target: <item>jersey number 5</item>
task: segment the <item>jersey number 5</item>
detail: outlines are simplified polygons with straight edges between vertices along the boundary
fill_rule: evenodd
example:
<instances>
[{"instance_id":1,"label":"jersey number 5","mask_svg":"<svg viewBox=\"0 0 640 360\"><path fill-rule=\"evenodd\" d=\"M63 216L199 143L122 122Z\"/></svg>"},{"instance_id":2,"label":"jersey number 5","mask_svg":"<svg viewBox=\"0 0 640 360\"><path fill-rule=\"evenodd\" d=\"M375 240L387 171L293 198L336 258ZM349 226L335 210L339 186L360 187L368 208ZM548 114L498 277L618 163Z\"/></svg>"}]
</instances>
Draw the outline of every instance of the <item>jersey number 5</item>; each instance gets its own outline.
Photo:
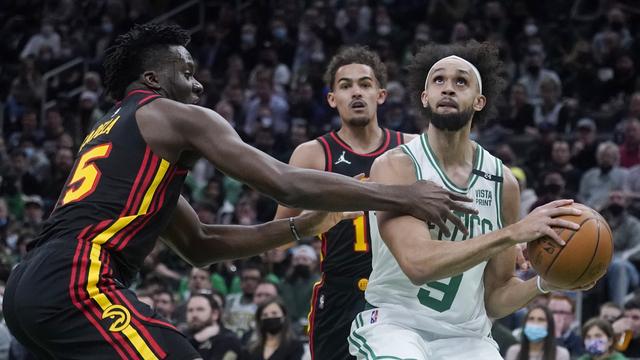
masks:
<instances>
[{"instance_id":1,"label":"jersey number 5","mask_svg":"<svg viewBox=\"0 0 640 360\"><path fill-rule=\"evenodd\" d=\"M354 219L353 218L353 223L355 235L354 252L367 252L369 249L369 245L367 241L366 235L365 216L360 216Z\"/></svg>"},{"instance_id":2,"label":"jersey number 5","mask_svg":"<svg viewBox=\"0 0 640 360\"><path fill-rule=\"evenodd\" d=\"M66 187L66 189L60 205L65 205L69 203L83 199L92 193L96 188L101 176L101 172L94 163L96 160L108 157L112 147L111 143L108 143L95 146L87 151L79 158L73 171L73 174Z\"/></svg>"}]
</instances>

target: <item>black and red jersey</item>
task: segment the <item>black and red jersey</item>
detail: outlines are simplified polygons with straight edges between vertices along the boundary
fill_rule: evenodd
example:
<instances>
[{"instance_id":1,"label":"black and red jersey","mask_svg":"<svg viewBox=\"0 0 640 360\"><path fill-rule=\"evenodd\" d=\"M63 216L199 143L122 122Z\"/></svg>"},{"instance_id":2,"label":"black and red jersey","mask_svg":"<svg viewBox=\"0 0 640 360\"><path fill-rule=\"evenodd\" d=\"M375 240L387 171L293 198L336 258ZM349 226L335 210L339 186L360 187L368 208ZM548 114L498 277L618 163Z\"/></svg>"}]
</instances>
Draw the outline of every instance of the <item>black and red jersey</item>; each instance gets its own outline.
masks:
<instances>
[{"instance_id":1,"label":"black and red jersey","mask_svg":"<svg viewBox=\"0 0 640 360\"><path fill-rule=\"evenodd\" d=\"M180 166L173 164L153 153L141 135L135 116L137 109L160 97L157 93L145 90L134 90L107 112L105 116L96 123L83 141L73 168L53 211L35 242L35 246L39 246L51 239L78 239L91 242L93 247L106 250L109 255L110 267L121 281L128 283L140 268L144 259L153 248L158 237L166 227L175 208L188 170Z\"/></svg>"},{"instance_id":2,"label":"black and red jersey","mask_svg":"<svg viewBox=\"0 0 640 360\"><path fill-rule=\"evenodd\" d=\"M344 220L322 235L322 260L321 267L326 276L333 276L355 278L368 278L371 271L371 254L368 215L366 214L353 220ZM386 151L391 149L403 143L403 137L402 133L382 128L384 138L379 148L369 153L363 154L355 152L335 131L326 134L316 139L322 144L325 155L325 171L337 173L352 177L363 173L367 178L375 159Z\"/></svg>"}]
</instances>

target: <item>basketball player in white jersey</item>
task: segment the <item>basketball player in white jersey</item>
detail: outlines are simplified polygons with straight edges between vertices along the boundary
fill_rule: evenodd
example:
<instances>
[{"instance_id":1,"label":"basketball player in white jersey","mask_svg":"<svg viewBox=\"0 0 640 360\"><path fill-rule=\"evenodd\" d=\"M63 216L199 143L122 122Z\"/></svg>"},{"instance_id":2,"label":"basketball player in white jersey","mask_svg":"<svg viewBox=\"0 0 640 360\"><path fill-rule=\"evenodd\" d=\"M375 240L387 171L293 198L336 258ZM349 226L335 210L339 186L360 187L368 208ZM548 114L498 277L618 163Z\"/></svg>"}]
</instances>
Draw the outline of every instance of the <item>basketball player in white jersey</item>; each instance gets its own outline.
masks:
<instances>
[{"instance_id":1,"label":"basketball player in white jersey","mask_svg":"<svg viewBox=\"0 0 640 360\"><path fill-rule=\"evenodd\" d=\"M426 133L408 143L386 153L375 161L371 171L371 181L389 184L408 184L420 179L430 180L472 199L479 214L457 214L466 225L469 234L464 233L449 222L449 237L436 227L409 216L386 212L371 214L372 258L373 269L365 295L367 309L356 316L348 340L351 354L363 359L501 359L497 345L490 337L491 320L505 316L522 307L540 293L555 289L539 277L523 282L515 276L516 245L547 235L564 244L551 227L577 229L578 225L556 218L562 215L578 215L581 211L565 207L573 200L560 200L540 207L518 222L519 196L518 183L502 162L469 138L472 120L481 120L492 113L495 99L502 92L501 66L495 47L473 41L463 45L427 45L420 50L409 69L409 77L416 94L421 93L420 105L430 123Z\"/></svg>"}]
</instances>

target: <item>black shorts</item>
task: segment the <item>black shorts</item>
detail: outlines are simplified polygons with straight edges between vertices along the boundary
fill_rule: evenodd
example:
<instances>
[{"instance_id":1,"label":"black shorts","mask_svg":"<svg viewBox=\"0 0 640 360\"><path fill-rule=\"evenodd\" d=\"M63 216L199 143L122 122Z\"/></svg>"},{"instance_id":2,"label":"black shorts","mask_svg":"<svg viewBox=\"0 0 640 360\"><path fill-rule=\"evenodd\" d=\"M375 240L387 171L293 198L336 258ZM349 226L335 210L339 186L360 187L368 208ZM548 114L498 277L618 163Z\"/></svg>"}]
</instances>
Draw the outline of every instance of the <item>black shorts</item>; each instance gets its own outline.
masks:
<instances>
[{"instance_id":1,"label":"black shorts","mask_svg":"<svg viewBox=\"0 0 640 360\"><path fill-rule=\"evenodd\" d=\"M40 358L49 359L194 359L201 357L183 334L156 314L150 307L138 300L134 293L117 281L110 265L110 254L98 245L86 241L71 240L53 240L30 252L25 259L12 271L7 284L3 300L3 311L7 326L19 342Z\"/></svg>"},{"instance_id":2,"label":"black shorts","mask_svg":"<svg viewBox=\"0 0 640 360\"><path fill-rule=\"evenodd\" d=\"M311 354L313 360L335 360L356 359L349 354L348 347L348 338L352 322L358 313L364 310L365 303L364 291L359 288L357 280L338 278L323 275L322 281L314 287L311 312L309 318L309 333Z\"/></svg>"}]
</instances>

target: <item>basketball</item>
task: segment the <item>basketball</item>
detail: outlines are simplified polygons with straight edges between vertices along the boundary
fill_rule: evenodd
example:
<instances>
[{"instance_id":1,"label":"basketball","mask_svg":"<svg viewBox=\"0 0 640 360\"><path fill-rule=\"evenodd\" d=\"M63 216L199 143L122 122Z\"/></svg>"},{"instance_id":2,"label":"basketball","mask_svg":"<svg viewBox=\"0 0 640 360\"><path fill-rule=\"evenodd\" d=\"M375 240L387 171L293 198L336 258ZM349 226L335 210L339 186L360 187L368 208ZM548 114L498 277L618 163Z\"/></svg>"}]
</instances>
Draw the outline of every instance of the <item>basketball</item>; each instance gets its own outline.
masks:
<instances>
[{"instance_id":1,"label":"basketball","mask_svg":"<svg viewBox=\"0 0 640 360\"><path fill-rule=\"evenodd\" d=\"M570 289L584 286L601 278L606 272L613 255L613 240L610 228L604 218L596 211L582 204L576 203L570 205L583 211L580 216L561 216L562 219L579 224L580 228L576 231L568 229L556 229L557 234L565 241L566 246L560 246L553 240L546 236L528 243L527 250L529 259L533 267L541 277L549 283L559 287Z\"/></svg>"}]
</instances>

